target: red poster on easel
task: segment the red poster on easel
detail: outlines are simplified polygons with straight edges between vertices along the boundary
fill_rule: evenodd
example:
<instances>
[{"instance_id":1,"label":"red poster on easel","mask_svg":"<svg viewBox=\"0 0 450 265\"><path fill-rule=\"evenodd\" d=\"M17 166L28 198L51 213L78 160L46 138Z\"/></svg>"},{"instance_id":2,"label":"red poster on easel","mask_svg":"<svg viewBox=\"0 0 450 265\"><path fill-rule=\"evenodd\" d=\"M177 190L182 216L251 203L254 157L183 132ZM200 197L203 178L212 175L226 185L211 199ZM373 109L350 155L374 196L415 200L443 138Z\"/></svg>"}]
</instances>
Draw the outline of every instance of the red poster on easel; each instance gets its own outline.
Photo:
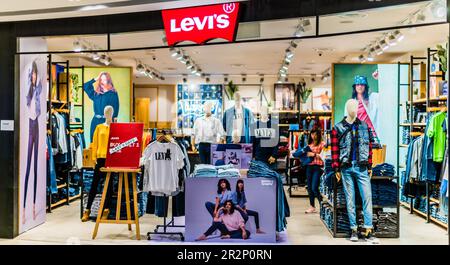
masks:
<instances>
[{"instance_id":1,"label":"red poster on easel","mask_svg":"<svg viewBox=\"0 0 450 265\"><path fill-rule=\"evenodd\" d=\"M110 128L107 157L106 158L105 167L110 168L132 168L134 169L139 168L139 162L141 155L141 148L143 133L144 123L111 123Z\"/></svg>"}]
</instances>

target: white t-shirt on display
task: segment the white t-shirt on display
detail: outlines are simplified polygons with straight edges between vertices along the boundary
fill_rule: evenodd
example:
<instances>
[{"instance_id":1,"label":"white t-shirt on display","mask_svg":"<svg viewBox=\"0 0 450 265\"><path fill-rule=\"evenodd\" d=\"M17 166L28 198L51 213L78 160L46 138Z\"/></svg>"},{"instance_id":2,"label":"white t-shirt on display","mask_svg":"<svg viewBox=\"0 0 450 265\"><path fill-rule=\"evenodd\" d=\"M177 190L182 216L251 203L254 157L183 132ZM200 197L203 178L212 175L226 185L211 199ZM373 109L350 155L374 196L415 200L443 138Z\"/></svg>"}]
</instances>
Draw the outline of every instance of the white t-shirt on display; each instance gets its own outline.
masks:
<instances>
[{"instance_id":1,"label":"white t-shirt on display","mask_svg":"<svg viewBox=\"0 0 450 265\"><path fill-rule=\"evenodd\" d=\"M193 131L195 139L195 144L202 143L216 143L219 137L226 135L221 122L221 121L215 117L212 116L208 117L204 116L197 119L194 124Z\"/></svg>"},{"instance_id":2,"label":"white t-shirt on display","mask_svg":"<svg viewBox=\"0 0 450 265\"><path fill-rule=\"evenodd\" d=\"M168 143L162 143L155 141L146 147L144 154L144 165L145 167L143 185L143 191L148 192L156 192L165 194L169 196L178 190L178 171L184 167L184 155L180 147L175 143L170 142Z\"/></svg>"}]
</instances>

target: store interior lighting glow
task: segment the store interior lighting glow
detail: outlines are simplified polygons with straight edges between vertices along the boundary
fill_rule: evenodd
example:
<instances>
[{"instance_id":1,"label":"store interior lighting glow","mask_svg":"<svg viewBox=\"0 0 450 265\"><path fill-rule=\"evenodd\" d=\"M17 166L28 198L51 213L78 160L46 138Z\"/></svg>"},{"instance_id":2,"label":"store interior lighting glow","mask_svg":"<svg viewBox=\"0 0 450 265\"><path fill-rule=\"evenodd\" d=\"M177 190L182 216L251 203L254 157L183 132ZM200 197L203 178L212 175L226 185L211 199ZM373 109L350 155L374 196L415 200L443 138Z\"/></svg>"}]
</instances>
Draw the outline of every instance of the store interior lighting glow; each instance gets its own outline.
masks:
<instances>
[{"instance_id":1,"label":"store interior lighting glow","mask_svg":"<svg viewBox=\"0 0 450 265\"><path fill-rule=\"evenodd\" d=\"M112 59L108 56L105 60L104 64L107 66L108 66L112 63Z\"/></svg>"},{"instance_id":2,"label":"store interior lighting glow","mask_svg":"<svg viewBox=\"0 0 450 265\"><path fill-rule=\"evenodd\" d=\"M444 2L440 0L434 0L431 5L430 9L432 13L435 18L440 19L444 18L446 15L446 7Z\"/></svg>"},{"instance_id":3,"label":"store interior lighting glow","mask_svg":"<svg viewBox=\"0 0 450 265\"><path fill-rule=\"evenodd\" d=\"M177 56L179 52L175 49L173 48L171 48L169 49L172 57L176 57Z\"/></svg>"},{"instance_id":4,"label":"store interior lighting glow","mask_svg":"<svg viewBox=\"0 0 450 265\"><path fill-rule=\"evenodd\" d=\"M376 47L375 45L375 50L377 55L379 55L383 54L383 50L378 44Z\"/></svg>"},{"instance_id":5,"label":"store interior lighting glow","mask_svg":"<svg viewBox=\"0 0 450 265\"><path fill-rule=\"evenodd\" d=\"M288 63L292 62L291 61L291 59L287 57L285 57L284 61Z\"/></svg>"},{"instance_id":6,"label":"store interior lighting glow","mask_svg":"<svg viewBox=\"0 0 450 265\"><path fill-rule=\"evenodd\" d=\"M287 70L289 66L289 63L284 63L282 67L282 69Z\"/></svg>"},{"instance_id":7,"label":"store interior lighting glow","mask_svg":"<svg viewBox=\"0 0 450 265\"><path fill-rule=\"evenodd\" d=\"M393 33L398 42L402 41L404 39L404 35L398 30L395 30L394 33Z\"/></svg>"},{"instance_id":8,"label":"store interior lighting glow","mask_svg":"<svg viewBox=\"0 0 450 265\"><path fill-rule=\"evenodd\" d=\"M396 46L397 44L397 40L392 32L391 34L389 34L387 38L388 40L388 44L391 46Z\"/></svg>"},{"instance_id":9,"label":"store interior lighting glow","mask_svg":"<svg viewBox=\"0 0 450 265\"><path fill-rule=\"evenodd\" d=\"M98 53L94 52L93 54L92 52L92 59L96 61L100 59L100 55Z\"/></svg>"}]
</instances>

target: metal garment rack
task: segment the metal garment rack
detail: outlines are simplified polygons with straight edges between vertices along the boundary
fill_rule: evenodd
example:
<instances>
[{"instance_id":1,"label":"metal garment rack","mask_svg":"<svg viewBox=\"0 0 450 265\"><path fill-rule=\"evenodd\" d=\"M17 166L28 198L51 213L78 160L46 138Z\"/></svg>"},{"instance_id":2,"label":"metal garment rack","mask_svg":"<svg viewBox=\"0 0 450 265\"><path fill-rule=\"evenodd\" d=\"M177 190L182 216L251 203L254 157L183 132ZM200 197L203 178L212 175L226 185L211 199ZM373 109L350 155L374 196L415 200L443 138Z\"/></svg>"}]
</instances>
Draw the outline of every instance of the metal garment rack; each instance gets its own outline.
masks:
<instances>
[{"instance_id":1,"label":"metal garment rack","mask_svg":"<svg viewBox=\"0 0 450 265\"><path fill-rule=\"evenodd\" d=\"M184 225L175 225L174 218L172 214L171 221L167 223L167 214L165 214L163 218L163 224L161 225L157 225L154 231L152 232L148 232L147 235L147 239L150 240L151 240L151 235L176 235L180 236L181 241L184 241L185 239L184 234L181 232L172 232L167 230L167 228L183 228L186 226ZM163 228L163 230L161 233L158 229ZM169 196L165 195L164 194L164 198L166 198Z\"/></svg>"},{"instance_id":2,"label":"metal garment rack","mask_svg":"<svg viewBox=\"0 0 450 265\"><path fill-rule=\"evenodd\" d=\"M436 54L437 50L427 48L427 57L417 57L411 56L409 66L409 109L409 124L411 137L422 135L424 133L419 133L413 132L413 129L424 124L420 124L414 123L414 116L413 107L416 105L424 105L427 114L440 110L440 107L432 107L431 104L445 103L446 108L448 105L448 97L436 98L430 98L430 77L441 77L444 81L447 77L442 74L431 74L431 58ZM432 222L448 230L448 224L438 220L431 216L430 208L432 203L439 204L440 202L431 198L431 189L435 187L435 184L425 181L425 189L426 193L425 197L426 201L426 212L422 212L415 208L413 204L413 198L409 198L409 206L406 202L401 204L410 211L410 215L414 213L426 219L427 224L428 223ZM426 83L426 95L425 99L421 99L414 102L413 92L414 86L417 83L421 84ZM426 60L426 79L414 79L414 66L423 65ZM430 118L428 114L427 119Z\"/></svg>"}]
</instances>

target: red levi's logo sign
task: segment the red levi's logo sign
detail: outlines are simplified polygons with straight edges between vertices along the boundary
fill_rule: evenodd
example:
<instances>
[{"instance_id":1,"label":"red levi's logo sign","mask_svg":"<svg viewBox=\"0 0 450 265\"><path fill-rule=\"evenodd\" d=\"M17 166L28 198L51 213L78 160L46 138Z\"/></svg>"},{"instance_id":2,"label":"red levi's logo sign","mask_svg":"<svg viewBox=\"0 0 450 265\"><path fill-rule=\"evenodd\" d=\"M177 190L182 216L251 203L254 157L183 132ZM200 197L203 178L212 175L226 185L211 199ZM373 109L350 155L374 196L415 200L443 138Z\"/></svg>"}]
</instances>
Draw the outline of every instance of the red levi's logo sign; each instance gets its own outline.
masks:
<instances>
[{"instance_id":1,"label":"red levi's logo sign","mask_svg":"<svg viewBox=\"0 0 450 265\"><path fill-rule=\"evenodd\" d=\"M239 8L239 3L227 3L215 5L177 9L163 10L162 14L166 35L167 43L170 46L183 41L192 41L198 44L202 44L212 39L221 38L230 42L234 41Z\"/></svg>"},{"instance_id":2,"label":"red levi's logo sign","mask_svg":"<svg viewBox=\"0 0 450 265\"><path fill-rule=\"evenodd\" d=\"M114 168L139 168L139 161L141 156L143 131L144 123L112 123L110 126L109 141L105 167Z\"/></svg>"}]
</instances>

